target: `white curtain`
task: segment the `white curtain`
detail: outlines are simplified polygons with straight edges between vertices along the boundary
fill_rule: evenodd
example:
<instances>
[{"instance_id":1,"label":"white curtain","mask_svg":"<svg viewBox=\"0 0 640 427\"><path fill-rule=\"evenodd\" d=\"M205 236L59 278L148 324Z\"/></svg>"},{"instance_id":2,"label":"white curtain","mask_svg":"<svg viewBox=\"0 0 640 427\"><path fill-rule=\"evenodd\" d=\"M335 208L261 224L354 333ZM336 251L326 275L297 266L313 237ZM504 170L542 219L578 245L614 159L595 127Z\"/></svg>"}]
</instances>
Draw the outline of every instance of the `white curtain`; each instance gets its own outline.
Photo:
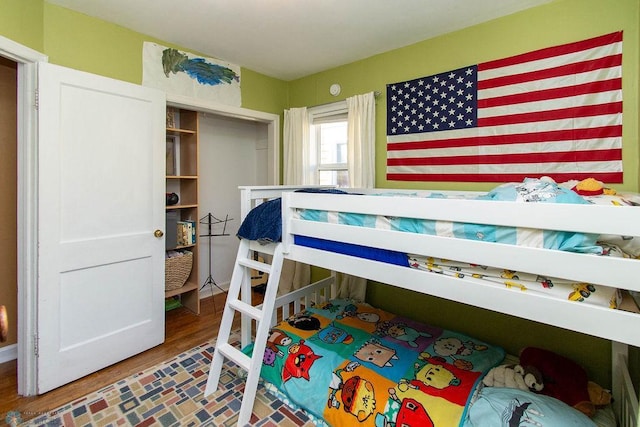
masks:
<instances>
[{"instance_id":1,"label":"white curtain","mask_svg":"<svg viewBox=\"0 0 640 427\"><path fill-rule=\"evenodd\" d=\"M346 98L348 113L348 140L347 144L350 187L357 188L373 188L375 184L375 101L374 92ZM315 174L311 173L310 128L310 120L307 107L285 110L284 121L284 185L314 185L313 178ZM283 271L279 291L281 295L310 283L310 269L308 265L286 260L283 266ZM366 279L336 272L336 281L338 297L364 301L366 293Z\"/></svg>"},{"instance_id":2,"label":"white curtain","mask_svg":"<svg viewBox=\"0 0 640 427\"><path fill-rule=\"evenodd\" d=\"M351 187L358 188L373 188L375 185L375 97L373 92L346 98L348 110L348 144L349 181Z\"/></svg>"},{"instance_id":3,"label":"white curtain","mask_svg":"<svg viewBox=\"0 0 640 427\"><path fill-rule=\"evenodd\" d=\"M309 170L310 164L310 121L308 112L306 107L285 110L284 115L284 127L283 144L284 168L283 172L285 185L306 185L310 184Z\"/></svg>"},{"instance_id":4,"label":"white curtain","mask_svg":"<svg viewBox=\"0 0 640 427\"><path fill-rule=\"evenodd\" d=\"M283 172L285 185L306 185L311 184L308 171L310 166L310 122L308 112L306 107L285 110L284 115L283 155L284 159L284 168ZM310 269L308 265L284 259L278 294L285 294L305 286L310 283Z\"/></svg>"},{"instance_id":5,"label":"white curtain","mask_svg":"<svg viewBox=\"0 0 640 427\"><path fill-rule=\"evenodd\" d=\"M350 186L356 188L373 188L375 184L375 99L374 92L346 98L348 110L348 143L347 141ZM350 298L364 302L366 294L366 279L336 272L336 281L339 298Z\"/></svg>"}]
</instances>

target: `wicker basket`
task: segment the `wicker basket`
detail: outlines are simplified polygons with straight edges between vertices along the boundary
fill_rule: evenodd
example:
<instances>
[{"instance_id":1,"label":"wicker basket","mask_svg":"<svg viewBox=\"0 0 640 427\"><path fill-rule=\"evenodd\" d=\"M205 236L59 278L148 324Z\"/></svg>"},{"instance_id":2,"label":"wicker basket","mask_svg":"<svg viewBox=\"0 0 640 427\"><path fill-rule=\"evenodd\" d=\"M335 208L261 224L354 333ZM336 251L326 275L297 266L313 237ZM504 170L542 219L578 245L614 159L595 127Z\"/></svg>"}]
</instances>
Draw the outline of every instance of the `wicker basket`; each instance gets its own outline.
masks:
<instances>
[{"instance_id":1,"label":"wicker basket","mask_svg":"<svg viewBox=\"0 0 640 427\"><path fill-rule=\"evenodd\" d=\"M193 261L193 254L190 252L184 252L183 256L168 258L165 259L165 290L169 291L181 288L185 283L191 272Z\"/></svg>"}]
</instances>

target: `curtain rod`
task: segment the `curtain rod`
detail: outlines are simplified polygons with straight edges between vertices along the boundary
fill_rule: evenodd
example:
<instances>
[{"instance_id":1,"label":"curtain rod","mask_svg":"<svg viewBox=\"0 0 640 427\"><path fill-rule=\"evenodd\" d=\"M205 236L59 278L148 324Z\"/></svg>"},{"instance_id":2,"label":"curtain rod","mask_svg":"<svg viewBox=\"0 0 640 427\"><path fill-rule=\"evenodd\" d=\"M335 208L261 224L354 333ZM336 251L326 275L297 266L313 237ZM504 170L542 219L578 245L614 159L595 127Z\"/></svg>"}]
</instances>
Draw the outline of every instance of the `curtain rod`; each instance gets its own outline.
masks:
<instances>
[{"instance_id":1,"label":"curtain rod","mask_svg":"<svg viewBox=\"0 0 640 427\"><path fill-rule=\"evenodd\" d=\"M346 97L345 99L337 101L327 102L328 103L319 104L308 107L306 108L311 108L320 107L337 103L342 102L346 102ZM378 98L381 94L381 92L379 91L374 91L374 98Z\"/></svg>"}]
</instances>

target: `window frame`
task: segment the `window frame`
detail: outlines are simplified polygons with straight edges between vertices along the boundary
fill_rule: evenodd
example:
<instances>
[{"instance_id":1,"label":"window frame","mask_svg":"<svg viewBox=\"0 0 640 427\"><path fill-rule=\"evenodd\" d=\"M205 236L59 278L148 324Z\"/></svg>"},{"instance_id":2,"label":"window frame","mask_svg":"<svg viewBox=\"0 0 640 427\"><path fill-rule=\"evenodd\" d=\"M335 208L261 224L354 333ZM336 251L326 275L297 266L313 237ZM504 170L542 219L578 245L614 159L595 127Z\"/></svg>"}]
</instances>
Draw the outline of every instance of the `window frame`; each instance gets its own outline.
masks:
<instances>
[{"instance_id":1,"label":"window frame","mask_svg":"<svg viewBox=\"0 0 640 427\"><path fill-rule=\"evenodd\" d=\"M332 171L339 172L346 171L348 177L349 169L348 152L344 163L320 163L321 153L321 146L320 142L321 136L321 129L320 125L329 123L342 122L346 122L348 127L348 109L346 101L342 101L308 108L310 128L310 148L309 152L310 158L310 172L313 176L311 181L317 184L320 183L320 174L324 171Z\"/></svg>"}]
</instances>

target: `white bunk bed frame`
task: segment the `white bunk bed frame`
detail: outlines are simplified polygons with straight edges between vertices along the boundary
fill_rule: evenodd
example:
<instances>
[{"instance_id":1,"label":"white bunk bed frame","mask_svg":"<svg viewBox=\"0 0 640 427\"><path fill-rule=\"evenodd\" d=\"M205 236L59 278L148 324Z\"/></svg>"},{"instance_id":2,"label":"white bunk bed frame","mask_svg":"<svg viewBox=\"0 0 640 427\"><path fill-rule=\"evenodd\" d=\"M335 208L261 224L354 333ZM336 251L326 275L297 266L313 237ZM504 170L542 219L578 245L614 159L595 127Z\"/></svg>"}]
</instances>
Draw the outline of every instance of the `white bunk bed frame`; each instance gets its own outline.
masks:
<instances>
[{"instance_id":1,"label":"white bunk bed frame","mask_svg":"<svg viewBox=\"0 0 640 427\"><path fill-rule=\"evenodd\" d=\"M213 393L217 388L223 359L229 359L249 372L237 425L244 425L250 420L268 329L275 321L277 307L281 307L287 317L291 304L296 311L310 302L328 298L330 278L278 299L275 295L282 262L285 258L407 289L607 339L612 341L612 388L615 412L621 427L635 427L640 417L638 400L628 368L628 345L640 347L640 314L563 300L548 296L499 287L477 280L473 287L466 280L296 245L293 236L300 235L478 264L604 285L634 291L640 291L640 261L591 255L369 228L299 220L295 214L297 209L311 209L379 215L593 233L640 236L639 207L532 203L403 197L396 195L428 192L393 190L352 190L361 193L394 193L394 196L338 195L293 192L303 186L240 187L242 219L253 207L268 199L282 196L282 243L266 245L242 240L239 250L205 395ZM257 321L253 359L226 347L235 311L242 313L242 346L248 344L254 336L252 319ZM243 268L257 268L271 273L262 307L250 307L250 274L243 274ZM246 260L250 250L273 254L272 267L266 267ZM262 316L270 321L260 323Z\"/></svg>"}]
</instances>

